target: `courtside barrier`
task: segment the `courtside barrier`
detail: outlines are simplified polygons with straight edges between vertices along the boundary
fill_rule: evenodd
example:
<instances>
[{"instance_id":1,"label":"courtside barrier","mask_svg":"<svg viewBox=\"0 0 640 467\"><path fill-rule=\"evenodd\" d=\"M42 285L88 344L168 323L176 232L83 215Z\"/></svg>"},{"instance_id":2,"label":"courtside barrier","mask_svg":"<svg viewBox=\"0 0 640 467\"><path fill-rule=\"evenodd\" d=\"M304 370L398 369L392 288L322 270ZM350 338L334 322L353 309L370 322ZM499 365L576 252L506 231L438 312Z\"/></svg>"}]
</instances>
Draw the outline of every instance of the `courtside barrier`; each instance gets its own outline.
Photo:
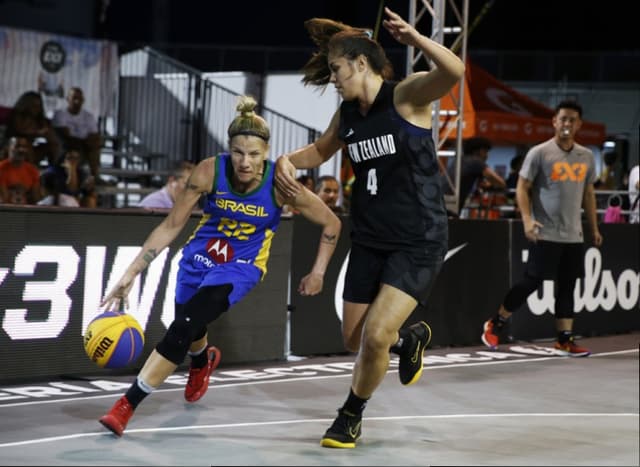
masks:
<instances>
[{"instance_id":1,"label":"courtside barrier","mask_svg":"<svg viewBox=\"0 0 640 467\"><path fill-rule=\"evenodd\" d=\"M520 278L526 261L527 245L520 220L474 220L450 219L449 249L445 263L432 291L431 298L426 307L418 306L408 321L427 320L433 331L432 346L481 345L480 337L483 323L496 312L510 285ZM640 330L640 300L639 252L640 224L600 224L604 242L601 248L588 247L585 254L585 280L579 282L574 293L576 317L574 329L577 334L588 336ZM291 293L291 353L298 355L342 353L346 351L340 334L342 281L349 249L349 219L345 216L343 220L343 232L325 279L325 294L313 297L304 297ZM509 331L513 339L535 341L555 338L555 326L551 315L554 281L545 281L540 290L530 296L526 305L513 316ZM297 216L294 221L291 278L294 285L305 272L313 254L301 239L317 235L317 226Z\"/></svg>"},{"instance_id":2,"label":"courtside barrier","mask_svg":"<svg viewBox=\"0 0 640 467\"><path fill-rule=\"evenodd\" d=\"M146 341L142 357L129 367L121 370L98 369L85 355L81 337L89 321L100 312L99 301L123 272L151 230L162 220L163 213L150 213L137 209L99 210L1 206L0 217L0 382L63 375L105 375L137 371L172 321L174 281L179 248L200 220L195 213L174 245L161 253L135 284L130 295L130 310L145 330ZM222 349L224 363L244 363L286 359L287 354L302 355L345 353L340 331L342 283L350 244L348 216L342 216L343 231L325 277L322 294L305 298L295 292L301 277L309 271L316 251L319 227L300 216L283 219L275 236L265 280L243 300L209 327L212 342ZM427 320L433 329L432 346L480 345L481 324L496 311L507 289L520 276L526 260L527 245L518 220L450 220L449 251L427 307L418 306L408 321ZM587 248L585 256L586 277L575 289L577 319L574 328L578 334L589 336L640 330L639 225L601 224L605 242L601 248ZM515 314L509 329L514 339L533 340L555 337L551 313L553 282L549 281L528 298L527 304ZM287 337L287 307L290 311L289 333Z\"/></svg>"}]
</instances>

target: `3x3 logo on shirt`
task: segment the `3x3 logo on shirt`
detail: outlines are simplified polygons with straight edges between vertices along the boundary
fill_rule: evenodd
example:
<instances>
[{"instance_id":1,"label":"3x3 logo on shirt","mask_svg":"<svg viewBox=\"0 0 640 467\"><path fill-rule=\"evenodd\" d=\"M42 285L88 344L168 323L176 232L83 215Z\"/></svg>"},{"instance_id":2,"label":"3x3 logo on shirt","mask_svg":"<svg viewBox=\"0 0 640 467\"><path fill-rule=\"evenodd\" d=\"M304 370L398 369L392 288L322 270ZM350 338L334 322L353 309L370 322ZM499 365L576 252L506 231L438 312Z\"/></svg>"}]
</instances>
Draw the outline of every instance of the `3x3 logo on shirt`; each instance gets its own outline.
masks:
<instances>
[{"instance_id":1,"label":"3x3 logo on shirt","mask_svg":"<svg viewBox=\"0 0 640 467\"><path fill-rule=\"evenodd\" d=\"M588 167L586 163L575 163L571 164L563 161L564 162L555 162L552 167L551 180L556 181L567 181L580 182L584 180L586 176Z\"/></svg>"}]
</instances>

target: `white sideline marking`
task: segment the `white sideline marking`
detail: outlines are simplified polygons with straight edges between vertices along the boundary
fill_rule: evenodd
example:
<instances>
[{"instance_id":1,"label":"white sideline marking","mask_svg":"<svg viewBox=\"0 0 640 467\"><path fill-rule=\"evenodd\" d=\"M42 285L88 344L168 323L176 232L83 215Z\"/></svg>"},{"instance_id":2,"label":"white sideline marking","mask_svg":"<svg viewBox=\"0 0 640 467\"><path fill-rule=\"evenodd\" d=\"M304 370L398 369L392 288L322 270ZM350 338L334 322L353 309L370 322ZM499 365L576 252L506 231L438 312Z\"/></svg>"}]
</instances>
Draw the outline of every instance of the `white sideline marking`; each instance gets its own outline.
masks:
<instances>
[{"instance_id":1,"label":"white sideline marking","mask_svg":"<svg viewBox=\"0 0 640 467\"><path fill-rule=\"evenodd\" d=\"M524 354L518 354L519 359L507 360L496 360L477 362L426 365L422 368L429 371L440 369L504 364L525 363L529 363L545 361L561 361L575 357L553 355L551 356L538 356L530 358L522 358ZM345 378L352 376L351 371L344 371L346 372L334 375L317 375L301 377L289 377L278 379L277 378L266 380L254 380L230 383L215 383L215 389L230 388L243 386L295 382L326 379ZM118 392L110 391L106 394L45 400L28 401L4 404L0 404L0 409L12 407L36 405L41 404L63 403L98 399L111 398L121 395L123 391ZM639 353L640 349L629 349L620 351L608 352L604 352L596 354L592 354L588 357L580 357L579 359L603 357L606 356ZM155 389L153 393L184 391L183 387ZM387 371L387 374L397 373L397 367ZM133 382L133 375L130 382ZM485 351L489 353L493 351Z\"/></svg>"},{"instance_id":2,"label":"white sideline marking","mask_svg":"<svg viewBox=\"0 0 640 467\"><path fill-rule=\"evenodd\" d=\"M638 413L508 413L502 414L490 413L488 414L463 414L429 415L398 416L382 417L363 417L363 421L391 421L425 419L453 419L486 418L557 417L581 417L585 418L592 417L639 417ZM330 423L334 419L307 419L303 420L287 420L267 422L251 422L228 424L202 425L193 425L170 427L134 429L126 430L126 434L200 430L206 429L237 428L283 425L311 423ZM104 431L100 432L82 433L60 436L5 443L0 443L0 448L20 446L91 437L106 436L113 437L112 433Z\"/></svg>"}]
</instances>

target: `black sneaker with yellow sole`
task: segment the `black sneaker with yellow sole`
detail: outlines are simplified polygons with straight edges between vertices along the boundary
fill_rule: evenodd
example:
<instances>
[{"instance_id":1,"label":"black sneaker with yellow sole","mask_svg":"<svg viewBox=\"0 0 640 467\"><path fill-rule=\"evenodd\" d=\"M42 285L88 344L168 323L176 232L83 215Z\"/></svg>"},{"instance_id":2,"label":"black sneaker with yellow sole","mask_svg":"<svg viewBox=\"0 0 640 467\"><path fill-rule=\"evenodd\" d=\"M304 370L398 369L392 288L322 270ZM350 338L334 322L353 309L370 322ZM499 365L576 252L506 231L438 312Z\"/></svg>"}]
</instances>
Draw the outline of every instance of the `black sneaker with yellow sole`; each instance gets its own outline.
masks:
<instances>
[{"instance_id":1,"label":"black sneaker with yellow sole","mask_svg":"<svg viewBox=\"0 0 640 467\"><path fill-rule=\"evenodd\" d=\"M407 352L400 356L399 361L399 376L400 380L403 385L410 385L418 381L421 376L423 369L423 355L425 348L429 345L431 338L431 330L426 322L422 321L409 327L403 337L408 338L412 340L411 346L408 348Z\"/></svg>"},{"instance_id":2,"label":"black sneaker with yellow sole","mask_svg":"<svg viewBox=\"0 0 640 467\"><path fill-rule=\"evenodd\" d=\"M357 439L361 436L361 430L362 416L349 413L339 408L337 417L331 426L326 432L321 441L321 446L332 448L355 448Z\"/></svg>"}]
</instances>

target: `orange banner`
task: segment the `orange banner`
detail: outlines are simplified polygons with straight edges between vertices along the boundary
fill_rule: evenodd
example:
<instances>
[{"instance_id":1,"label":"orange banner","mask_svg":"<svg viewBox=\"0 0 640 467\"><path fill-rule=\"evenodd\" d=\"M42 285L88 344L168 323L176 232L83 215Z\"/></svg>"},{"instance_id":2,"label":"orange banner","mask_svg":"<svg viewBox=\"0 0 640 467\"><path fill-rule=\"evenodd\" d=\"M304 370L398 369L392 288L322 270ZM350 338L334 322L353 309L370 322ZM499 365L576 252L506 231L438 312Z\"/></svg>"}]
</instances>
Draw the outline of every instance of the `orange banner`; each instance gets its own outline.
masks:
<instances>
[{"instance_id":1,"label":"orange banner","mask_svg":"<svg viewBox=\"0 0 640 467\"><path fill-rule=\"evenodd\" d=\"M463 121L463 138L478 136L486 137L496 144L536 144L552 137L554 133L552 125L553 110L504 84L485 71L467 62L464 84ZM579 143L585 145L602 146L606 136L605 124L583 121L583 125L575 138ZM440 116L440 138L454 139L456 121L454 116ZM452 91L440 100L440 110L456 111L460 87L456 85Z\"/></svg>"}]
</instances>

